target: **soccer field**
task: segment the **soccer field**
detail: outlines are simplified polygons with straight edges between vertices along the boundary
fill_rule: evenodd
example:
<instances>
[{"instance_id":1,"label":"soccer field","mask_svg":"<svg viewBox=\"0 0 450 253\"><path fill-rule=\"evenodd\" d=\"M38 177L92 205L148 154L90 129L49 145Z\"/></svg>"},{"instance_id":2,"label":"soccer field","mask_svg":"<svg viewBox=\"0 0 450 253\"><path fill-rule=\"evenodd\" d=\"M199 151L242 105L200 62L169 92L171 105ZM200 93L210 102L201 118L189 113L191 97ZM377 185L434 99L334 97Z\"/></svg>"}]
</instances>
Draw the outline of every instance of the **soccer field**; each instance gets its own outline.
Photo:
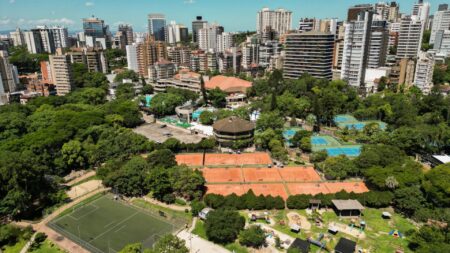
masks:
<instances>
[{"instance_id":1,"label":"soccer field","mask_svg":"<svg viewBox=\"0 0 450 253\"><path fill-rule=\"evenodd\" d=\"M152 213L146 211L113 199L111 195L104 195L86 204L76 207L70 212L52 221L48 224L51 228L90 251L96 253L100 253L119 252L126 244L140 242L146 247L151 247L162 235L170 233L182 227L182 223L172 221L167 217Z\"/></svg>"}]
</instances>

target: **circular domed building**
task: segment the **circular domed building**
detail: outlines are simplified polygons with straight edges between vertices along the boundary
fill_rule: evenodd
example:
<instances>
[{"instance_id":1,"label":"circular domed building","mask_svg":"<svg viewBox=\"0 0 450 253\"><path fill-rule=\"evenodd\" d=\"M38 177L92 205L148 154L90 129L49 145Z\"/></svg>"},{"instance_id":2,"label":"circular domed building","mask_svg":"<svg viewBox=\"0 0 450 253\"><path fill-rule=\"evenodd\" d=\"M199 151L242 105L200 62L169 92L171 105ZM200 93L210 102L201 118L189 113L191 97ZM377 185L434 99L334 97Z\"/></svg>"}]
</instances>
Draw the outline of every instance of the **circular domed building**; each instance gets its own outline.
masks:
<instances>
[{"instance_id":1,"label":"circular domed building","mask_svg":"<svg viewBox=\"0 0 450 253\"><path fill-rule=\"evenodd\" d=\"M240 118L235 116L231 116L215 122L213 126L214 135L218 143L222 146L230 147L234 144L238 142L243 143L252 143L254 135L255 124L249 121Z\"/></svg>"}]
</instances>

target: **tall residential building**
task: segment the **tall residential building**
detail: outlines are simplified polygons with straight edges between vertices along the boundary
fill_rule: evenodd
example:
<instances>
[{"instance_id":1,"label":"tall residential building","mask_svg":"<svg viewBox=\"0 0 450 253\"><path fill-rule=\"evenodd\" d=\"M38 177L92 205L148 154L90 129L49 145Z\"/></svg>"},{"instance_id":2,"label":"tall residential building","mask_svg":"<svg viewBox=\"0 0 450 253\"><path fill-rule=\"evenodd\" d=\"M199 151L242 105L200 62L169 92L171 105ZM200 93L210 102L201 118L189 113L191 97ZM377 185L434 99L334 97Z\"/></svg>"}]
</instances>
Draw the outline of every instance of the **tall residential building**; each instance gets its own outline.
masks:
<instances>
[{"instance_id":1,"label":"tall residential building","mask_svg":"<svg viewBox=\"0 0 450 253\"><path fill-rule=\"evenodd\" d=\"M133 44L134 40L134 35L132 26L127 24L120 24L118 27L118 31L121 33L124 38L125 43L123 44L128 45L129 45Z\"/></svg>"},{"instance_id":2,"label":"tall residential building","mask_svg":"<svg viewBox=\"0 0 450 253\"><path fill-rule=\"evenodd\" d=\"M69 46L69 42L68 29L65 27L58 26L54 26L50 28L49 29L53 36L54 44L55 48L68 48Z\"/></svg>"},{"instance_id":3,"label":"tall residential building","mask_svg":"<svg viewBox=\"0 0 450 253\"><path fill-rule=\"evenodd\" d=\"M373 21L371 28L370 40L369 45L368 68L378 68L385 65L386 57L388 50L388 43L389 39L388 26L386 21Z\"/></svg>"},{"instance_id":4,"label":"tall residential building","mask_svg":"<svg viewBox=\"0 0 450 253\"><path fill-rule=\"evenodd\" d=\"M265 68L271 65L272 59L280 54L282 50L282 45L277 40L273 40L271 41L267 41L263 43L259 46L259 65L264 68Z\"/></svg>"},{"instance_id":5,"label":"tall residential building","mask_svg":"<svg viewBox=\"0 0 450 253\"><path fill-rule=\"evenodd\" d=\"M221 34L217 35L217 44L216 51L219 52L224 52L234 46L234 34L229 32L224 32Z\"/></svg>"},{"instance_id":6,"label":"tall residential building","mask_svg":"<svg viewBox=\"0 0 450 253\"><path fill-rule=\"evenodd\" d=\"M342 62L341 79L348 81L349 85L360 88L360 92L366 92L368 91L364 85L366 68L368 67L368 61L371 29L373 12L369 11L368 11L358 13L356 20L349 21L344 24L345 28L344 45Z\"/></svg>"},{"instance_id":7,"label":"tall residential building","mask_svg":"<svg viewBox=\"0 0 450 253\"><path fill-rule=\"evenodd\" d=\"M425 52L420 52L417 61L415 73L414 84L417 87L424 93L427 94L430 92L433 85L432 79L433 79L434 62L434 58L432 54Z\"/></svg>"},{"instance_id":8,"label":"tall residential building","mask_svg":"<svg viewBox=\"0 0 450 253\"><path fill-rule=\"evenodd\" d=\"M402 84L406 86L406 87L410 87L413 84L415 71L415 61L411 59L407 59L405 58L400 60L399 64L400 72L399 77L398 84Z\"/></svg>"},{"instance_id":9,"label":"tall residential building","mask_svg":"<svg viewBox=\"0 0 450 253\"><path fill-rule=\"evenodd\" d=\"M292 20L292 12L287 10L283 9L270 10L269 8L264 8L257 13L256 28L258 34L261 34L266 31L272 29L278 34L276 35L284 35L287 31L291 30Z\"/></svg>"},{"instance_id":10,"label":"tall residential building","mask_svg":"<svg viewBox=\"0 0 450 253\"><path fill-rule=\"evenodd\" d=\"M85 46L92 47L102 48L104 49L111 48L111 36L108 25L105 25L104 20L94 17L90 18L85 18L81 21L83 21L83 27L85 43Z\"/></svg>"},{"instance_id":11,"label":"tall residential building","mask_svg":"<svg viewBox=\"0 0 450 253\"><path fill-rule=\"evenodd\" d=\"M136 72L137 73L139 72L138 63L137 49L137 45L138 44L134 43L130 45L127 45L126 48L127 64L127 68Z\"/></svg>"},{"instance_id":12,"label":"tall residential building","mask_svg":"<svg viewBox=\"0 0 450 253\"><path fill-rule=\"evenodd\" d=\"M450 30L439 30L436 34L436 38L435 40L433 49L435 49L438 53L446 55L447 55L448 58L450 55Z\"/></svg>"},{"instance_id":13,"label":"tall residential building","mask_svg":"<svg viewBox=\"0 0 450 253\"><path fill-rule=\"evenodd\" d=\"M221 34L221 30L219 26L216 24L210 24L212 25L208 25L204 28L198 30L198 44L200 49L202 50L213 51L217 50L217 36Z\"/></svg>"},{"instance_id":14,"label":"tall residential building","mask_svg":"<svg viewBox=\"0 0 450 253\"><path fill-rule=\"evenodd\" d=\"M71 63L77 63L84 64L87 68L89 72L97 72L108 73L108 66L105 55L103 50L99 49L89 48L73 48L66 54L69 56Z\"/></svg>"},{"instance_id":15,"label":"tall residential building","mask_svg":"<svg viewBox=\"0 0 450 253\"><path fill-rule=\"evenodd\" d=\"M449 30L450 30L450 10L444 10L442 11L438 11L434 14L431 32L430 39L430 44L434 44L438 31Z\"/></svg>"},{"instance_id":16,"label":"tall residential building","mask_svg":"<svg viewBox=\"0 0 450 253\"><path fill-rule=\"evenodd\" d=\"M197 15L196 20L192 21L192 40L194 43L198 42L198 31L201 29L206 27L207 25L207 21L202 20L202 16L198 16Z\"/></svg>"},{"instance_id":17,"label":"tall residential building","mask_svg":"<svg viewBox=\"0 0 450 253\"><path fill-rule=\"evenodd\" d=\"M373 5L369 4L360 4L362 5L357 5L353 6L348 9L347 18L347 20L348 22L357 20L360 13L363 12L369 11L373 11L374 9Z\"/></svg>"},{"instance_id":18,"label":"tall residential building","mask_svg":"<svg viewBox=\"0 0 450 253\"><path fill-rule=\"evenodd\" d=\"M162 14L153 13L148 15L148 34L153 37L155 41L165 41L166 36L165 33L166 21L165 16L166 15Z\"/></svg>"},{"instance_id":19,"label":"tall residential building","mask_svg":"<svg viewBox=\"0 0 450 253\"><path fill-rule=\"evenodd\" d=\"M439 4L438 9L438 11L441 11L448 10L448 4Z\"/></svg>"},{"instance_id":20,"label":"tall residential building","mask_svg":"<svg viewBox=\"0 0 450 253\"><path fill-rule=\"evenodd\" d=\"M407 58L417 58L418 53L420 49L421 45L424 28L424 21L420 20L417 16L407 16L401 20L400 30L399 34L396 59Z\"/></svg>"},{"instance_id":21,"label":"tall residential building","mask_svg":"<svg viewBox=\"0 0 450 253\"><path fill-rule=\"evenodd\" d=\"M342 66L342 62L344 45L344 39L337 39L336 41L335 39L333 54L333 63L332 65L333 69L340 70ZM340 79L340 75L339 73L339 77Z\"/></svg>"},{"instance_id":22,"label":"tall residential building","mask_svg":"<svg viewBox=\"0 0 450 253\"><path fill-rule=\"evenodd\" d=\"M24 35L25 43L29 52L35 54L44 52L40 36L40 33L37 31L24 31L23 33Z\"/></svg>"},{"instance_id":23,"label":"tall residential building","mask_svg":"<svg viewBox=\"0 0 450 253\"><path fill-rule=\"evenodd\" d=\"M418 16L418 18L426 24L428 20L430 8L430 4L427 2L423 2L423 0L419 0L418 3L414 4L412 14L414 16Z\"/></svg>"},{"instance_id":24,"label":"tall residential building","mask_svg":"<svg viewBox=\"0 0 450 253\"><path fill-rule=\"evenodd\" d=\"M7 51L0 50L0 93L4 94L16 91L17 87L19 83L17 79L17 75L15 67L9 62L9 56L7 52ZM1 100L0 103L1 105Z\"/></svg>"},{"instance_id":25,"label":"tall residential building","mask_svg":"<svg viewBox=\"0 0 450 253\"><path fill-rule=\"evenodd\" d=\"M11 37L13 41L13 45L16 46L20 46L25 45L25 40L24 35L20 28L16 28L16 30L12 32L10 32L10 37Z\"/></svg>"},{"instance_id":26,"label":"tall residential building","mask_svg":"<svg viewBox=\"0 0 450 253\"><path fill-rule=\"evenodd\" d=\"M386 19L390 22L396 22L399 17L399 4L395 3L397 2L392 1L390 4L389 11L388 19Z\"/></svg>"},{"instance_id":27,"label":"tall residential building","mask_svg":"<svg viewBox=\"0 0 450 253\"><path fill-rule=\"evenodd\" d=\"M188 28L181 24L176 24L176 22L175 21L171 21L169 25L167 25L166 30L166 41L170 44L175 44L181 42L187 42L188 40Z\"/></svg>"},{"instance_id":28,"label":"tall residential building","mask_svg":"<svg viewBox=\"0 0 450 253\"><path fill-rule=\"evenodd\" d=\"M69 55L63 55L61 49L58 49L56 55L50 55L49 58L52 71L52 77L56 90L57 96L63 96L69 93L73 88L73 82L72 69Z\"/></svg>"},{"instance_id":29,"label":"tall residential building","mask_svg":"<svg viewBox=\"0 0 450 253\"><path fill-rule=\"evenodd\" d=\"M222 73L226 72L239 73L240 71L242 59L242 53L237 51L236 47L233 47L228 50L224 51L223 53L219 54L218 61L218 67L220 72Z\"/></svg>"},{"instance_id":30,"label":"tall residential building","mask_svg":"<svg viewBox=\"0 0 450 253\"><path fill-rule=\"evenodd\" d=\"M50 29L49 29L45 26L39 26L30 30L34 33L32 34L35 35L39 34L39 37L41 41L41 44L43 52L50 53L54 53L55 51L55 41L53 35L53 34Z\"/></svg>"},{"instance_id":31,"label":"tall residential building","mask_svg":"<svg viewBox=\"0 0 450 253\"><path fill-rule=\"evenodd\" d=\"M317 31L320 24L320 20L319 19L311 18L302 18L299 20L299 24L298 31L300 32Z\"/></svg>"},{"instance_id":32,"label":"tall residential building","mask_svg":"<svg viewBox=\"0 0 450 253\"><path fill-rule=\"evenodd\" d=\"M156 62L161 61L167 59L167 49L165 43L158 41L154 41L148 38L143 42L137 43L136 50L139 74L146 77L148 76L148 67L155 64Z\"/></svg>"},{"instance_id":33,"label":"tall residential building","mask_svg":"<svg viewBox=\"0 0 450 253\"><path fill-rule=\"evenodd\" d=\"M285 56L283 68L283 74L285 78L295 79L306 73L307 73L317 78L322 78L331 80L332 76L332 66L333 54L335 35L331 33L311 31L312 32L307 32L295 34L288 34L286 38L285 49Z\"/></svg>"},{"instance_id":34,"label":"tall residential building","mask_svg":"<svg viewBox=\"0 0 450 253\"><path fill-rule=\"evenodd\" d=\"M174 47L168 48L168 59L172 62L178 66L180 66L189 67L190 63L191 51L188 47L176 46L178 47Z\"/></svg>"},{"instance_id":35,"label":"tall residential building","mask_svg":"<svg viewBox=\"0 0 450 253\"><path fill-rule=\"evenodd\" d=\"M152 65L151 64L148 68L148 79L153 82L156 82L157 80L170 78L173 77L176 71L176 66L172 62L165 60L161 60Z\"/></svg>"},{"instance_id":36,"label":"tall residential building","mask_svg":"<svg viewBox=\"0 0 450 253\"><path fill-rule=\"evenodd\" d=\"M242 67L245 69L249 69L252 65L254 66L258 65L259 61L259 44L255 43L247 42L242 47Z\"/></svg>"}]
</instances>

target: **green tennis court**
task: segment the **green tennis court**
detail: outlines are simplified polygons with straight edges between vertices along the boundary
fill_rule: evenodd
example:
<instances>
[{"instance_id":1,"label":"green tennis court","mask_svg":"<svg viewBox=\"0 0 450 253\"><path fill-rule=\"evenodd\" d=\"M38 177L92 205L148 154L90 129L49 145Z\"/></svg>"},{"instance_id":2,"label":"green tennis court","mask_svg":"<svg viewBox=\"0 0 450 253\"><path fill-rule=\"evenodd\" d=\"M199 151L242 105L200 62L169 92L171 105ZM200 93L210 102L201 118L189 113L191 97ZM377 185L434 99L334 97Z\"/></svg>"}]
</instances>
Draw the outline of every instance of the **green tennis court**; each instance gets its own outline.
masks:
<instances>
[{"instance_id":1,"label":"green tennis court","mask_svg":"<svg viewBox=\"0 0 450 253\"><path fill-rule=\"evenodd\" d=\"M126 244L140 242L146 247L150 247L163 235L173 232L182 227L182 223L174 221L164 213L153 213L127 204L119 200L114 200L111 195L104 195L97 198L90 202L83 205L77 206L70 212L50 222L48 225L57 232L94 253L100 253L119 252Z\"/></svg>"}]
</instances>

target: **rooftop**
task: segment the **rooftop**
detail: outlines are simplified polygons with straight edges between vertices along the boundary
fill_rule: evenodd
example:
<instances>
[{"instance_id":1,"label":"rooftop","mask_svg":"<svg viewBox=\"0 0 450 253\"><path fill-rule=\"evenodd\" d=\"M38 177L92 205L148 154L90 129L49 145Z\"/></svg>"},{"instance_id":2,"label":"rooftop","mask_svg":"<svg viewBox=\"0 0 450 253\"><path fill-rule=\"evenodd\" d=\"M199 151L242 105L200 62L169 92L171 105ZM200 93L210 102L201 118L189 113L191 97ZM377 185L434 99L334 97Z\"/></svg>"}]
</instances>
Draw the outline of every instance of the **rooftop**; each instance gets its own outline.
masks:
<instances>
[{"instance_id":1,"label":"rooftop","mask_svg":"<svg viewBox=\"0 0 450 253\"><path fill-rule=\"evenodd\" d=\"M208 80L205 84L206 89L210 89L219 88L224 91L227 92L237 92L235 91L245 92L248 87L249 89L252 85L252 82L251 82L241 79L234 77L229 77L221 75L220 75L212 77L209 81Z\"/></svg>"},{"instance_id":2,"label":"rooftop","mask_svg":"<svg viewBox=\"0 0 450 253\"><path fill-rule=\"evenodd\" d=\"M335 252L338 253L354 253L356 248L356 242L352 241L342 237L339 241L335 248Z\"/></svg>"},{"instance_id":3,"label":"rooftop","mask_svg":"<svg viewBox=\"0 0 450 253\"><path fill-rule=\"evenodd\" d=\"M221 120L216 121L213 125L214 130L216 130L220 132L233 133L246 132L254 130L255 126L252 122L245 120L235 116L231 116Z\"/></svg>"},{"instance_id":4,"label":"rooftop","mask_svg":"<svg viewBox=\"0 0 450 253\"><path fill-rule=\"evenodd\" d=\"M364 208L360 203L359 201L350 199L348 200L332 200L332 202L334 205L338 210L363 210Z\"/></svg>"}]
</instances>

